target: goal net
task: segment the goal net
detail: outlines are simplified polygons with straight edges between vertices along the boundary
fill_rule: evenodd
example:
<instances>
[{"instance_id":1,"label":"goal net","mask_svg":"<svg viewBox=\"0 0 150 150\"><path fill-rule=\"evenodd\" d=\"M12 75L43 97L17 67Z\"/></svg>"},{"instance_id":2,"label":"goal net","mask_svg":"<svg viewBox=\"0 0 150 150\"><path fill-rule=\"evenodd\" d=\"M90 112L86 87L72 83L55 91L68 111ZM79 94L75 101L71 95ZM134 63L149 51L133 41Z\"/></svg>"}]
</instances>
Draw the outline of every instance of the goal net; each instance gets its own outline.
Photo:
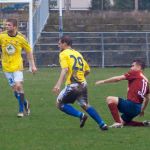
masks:
<instances>
[{"instance_id":1,"label":"goal net","mask_svg":"<svg viewBox=\"0 0 150 150\"><path fill-rule=\"evenodd\" d=\"M10 18L14 18L18 20L18 29L21 33L25 35L29 42L32 48L34 49L34 45L35 45L38 38L49 16L49 9L48 0L0 0L0 29L1 27L4 31L5 29L5 23L6 19Z\"/></svg>"},{"instance_id":2,"label":"goal net","mask_svg":"<svg viewBox=\"0 0 150 150\"><path fill-rule=\"evenodd\" d=\"M32 47L33 45L33 39L32 34L33 30L32 21L32 12L33 1L31 0L0 0L0 25L3 30L5 30L5 23L6 19L10 18L14 18L18 20L18 29L21 33L25 35L29 41Z\"/></svg>"}]
</instances>

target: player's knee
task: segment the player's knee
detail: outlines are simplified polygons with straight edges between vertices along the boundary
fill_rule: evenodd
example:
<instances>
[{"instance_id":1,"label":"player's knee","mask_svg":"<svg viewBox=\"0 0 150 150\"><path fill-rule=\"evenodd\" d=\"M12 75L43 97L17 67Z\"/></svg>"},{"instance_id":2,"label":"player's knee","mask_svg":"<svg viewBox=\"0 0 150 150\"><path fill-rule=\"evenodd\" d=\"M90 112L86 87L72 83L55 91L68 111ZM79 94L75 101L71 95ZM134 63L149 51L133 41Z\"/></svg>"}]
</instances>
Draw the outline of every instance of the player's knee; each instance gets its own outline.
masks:
<instances>
[{"instance_id":1,"label":"player's knee","mask_svg":"<svg viewBox=\"0 0 150 150\"><path fill-rule=\"evenodd\" d=\"M110 96L109 95L106 99L107 104L116 103L117 103L117 99L119 98L111 96Z\"/></svg>"},{"instance_id":2,"label":"player's knee","mask_svg":"<svg viewBox=\"0 0 150 150\"><path fill-rule=\"evenodd\" d=\"M110 96L109 95L106 99L107 105L111 100Z\"/></svg>"},{"instance_id":3,"label":"player's knee","mask_svg":"<svg viewBox=\"0 0 150 150\"><path fill-rule=\"evenodd\" d=\"M59 102L56 102L56 108L59 108L57 109L62 110L63 104Z\"/></svg>"},{"instance_id":4,"label":"player's knee","mask_svg":"<svg viewBox=\"0 0 150 150\"><path fill-rule=\"evenodd\" d=\"M79 106L83 107L81 108L84 109L86 111L90 106L90 105L85 103Z\"/></svg>"},{"instance_id":5,"label":"player's knee","mask_svg":"<svg viewBox=\"0 0 150 150\"><path fill-rule=\"evenodd\" d=\"M23 91L22 86L23 85L17 84L15 86L15 91L22 92Z\"/></svg>"}]
</instances>

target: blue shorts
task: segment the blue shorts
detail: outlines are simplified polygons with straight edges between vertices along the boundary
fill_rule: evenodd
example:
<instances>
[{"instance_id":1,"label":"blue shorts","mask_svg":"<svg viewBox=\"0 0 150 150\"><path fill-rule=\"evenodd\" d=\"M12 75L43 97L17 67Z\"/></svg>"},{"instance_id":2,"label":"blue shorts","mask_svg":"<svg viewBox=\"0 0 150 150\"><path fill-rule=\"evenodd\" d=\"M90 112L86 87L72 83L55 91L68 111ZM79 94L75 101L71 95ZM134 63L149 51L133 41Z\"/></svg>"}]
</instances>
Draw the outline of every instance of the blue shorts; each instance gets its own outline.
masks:
<instances>
[{"instance_id":1,"label":"blue shorts","mask_svg":"<svg viewBox=\"0 0 150 150\"><path fill-rule=\"evenodd\" d=\"M122 113L121 117L125 122L129 122L135 117L139 115L141 111L141 108L142 104L138 104L133 102L132 101L127 99L127 100L120 98L119 99L118 108L121 113Z\"/></svg>"}]
</instances>

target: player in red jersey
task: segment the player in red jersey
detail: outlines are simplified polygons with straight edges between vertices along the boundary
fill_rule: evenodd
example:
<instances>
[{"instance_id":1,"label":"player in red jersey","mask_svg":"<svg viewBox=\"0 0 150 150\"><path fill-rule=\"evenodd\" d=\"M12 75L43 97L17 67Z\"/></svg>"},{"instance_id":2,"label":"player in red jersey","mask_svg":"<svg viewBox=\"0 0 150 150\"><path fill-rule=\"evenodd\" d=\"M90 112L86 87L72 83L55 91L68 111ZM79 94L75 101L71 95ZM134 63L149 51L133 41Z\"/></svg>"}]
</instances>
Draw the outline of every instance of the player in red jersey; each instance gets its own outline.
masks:
<instances>
[{"instance_id":1,"label":"player in red jersey","mask_svg":"<svg viewBox=\"0 0 150 150\"><path fill-rule=\"evenodd\" d=\"M106 100L111 113L113 118L115 122L114 124L109 127L120 128L124 126L122 125L139 126L150 126L150 121L142 121L144 122L133 121L133 117L134 118L139 115L142 116L144 115L144 111L147 105L150 98L150 92L148 80L144 74L143 75L143 71L145 67L145 63L140 60L134 60L129 71L123 75L117 76L103 80L100 80L95 83L97 85L105 83L109 83L116 82L123 80L127 80L128 82L128 86L127 99L119 98L121 97L108 96ZM119 111L122 115L120 117Z\"/></svg>"}]
</instances>

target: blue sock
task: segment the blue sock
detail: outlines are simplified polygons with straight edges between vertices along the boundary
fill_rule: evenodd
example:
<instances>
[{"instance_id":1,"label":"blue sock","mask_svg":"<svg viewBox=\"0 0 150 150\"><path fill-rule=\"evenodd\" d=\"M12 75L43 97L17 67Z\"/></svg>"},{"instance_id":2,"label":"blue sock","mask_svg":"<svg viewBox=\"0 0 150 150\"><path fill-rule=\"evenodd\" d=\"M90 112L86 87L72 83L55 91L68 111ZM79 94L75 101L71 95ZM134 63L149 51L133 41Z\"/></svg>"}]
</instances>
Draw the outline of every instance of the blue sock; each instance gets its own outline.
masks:
<instances>
[{"instance_id":1,"label":"blue sock","mask_svg":"<svg viewBox=\"0 0 150 150\"><path fill-rule=\"evenodd\" d=\"M24 103L22 99L21 100L21 96L20 93L14 92L14 94L18 101L19 107L19 112L23 112L24 110Z\"/></svg>"},{"instance_id":2,"label":"blue sock","mask_svg":"<svg viewBox=\"0 0 150 150\"><path fill-rule=\"evenodd\" d=\"M71 105L65 104L61 106L61 110L67 114L68 114L72 116L80 118L83 113L77 110L73 107Z\"/></svg>"},{"instance_id":3,"label":"blue sock","mask_svg":"<svg viewBox=\"0 0 150 150\"><path fill-rule=\"evenodd\" d=\"M27 104L27 100L24 98L24 93L19 93L15 91L14 90L14 94L16 98L18 101L19 103L18 97L19 99L18 94L22 94L23 96L20 96L25 100L23 102L25 107Z\"/></svg>"},{"instance_id":4,"label":"blue sock","mask_svg":"<svg viewBox=\"0 0 150 150\"><path fill-rule=\"evenodd\" d=\"M15 90L14 92L14 96L18 99L18 94Z\"/></svg>"},{"instance_id":5,"label":"blue sock","mask_svg":"<svg viewBox=\"0 0 150 150\"><path fill-rule=\"evenodd\" d=\"M23 112L22 104L21 103L20 98L20 94L18 92L14 91L14 95L18 101L19 107L19 112Z\"/></svg>"},{"instance_id":6,"label":"blue sock","mask_svg":"<svg viewBox=\"0 0 150 150\"><path fill-rule=\"evenodd\" d=\"M90 106L86 111L99 125L99 126L103 126L105 124L101 117L100 116L94 108Z\"/></svg>"},{"instance_id":7,"label":"blue sock","mask_svg":"<svg viewBox=\"0 0 150 150\"><path fill-rule=\"evenodd\" d=\"M27 102L25 98L24 101L24 106L27 106Z\"/></svg>"},{"instance_id":8,"label":"blue sock","mask_svg":"<svg viewBox=\"0 0 150 150\"><path fill-rule=\"evenodd\" d=\"M27 102L25 98L24 93L20 93L21 100L23 101L25 107L27 104Z\"/></svg>"},{"instance_id":9,"label":"blue sock","mask_svg":"<svg viewBox=\"0 0 150 150\"><path fill-rule=\"evenodd\" d=\"M23 105L22 107L22 100L25 107L27 104L27 102L25 98L24 97L24 93L19 93L15 91L14 90L14 94L17 100L18 100L19 106L19 112L23 112L23 107L22 109ZM24 99L24 100L23 101L23 99Z\"/></svg>"}]
</instances>

